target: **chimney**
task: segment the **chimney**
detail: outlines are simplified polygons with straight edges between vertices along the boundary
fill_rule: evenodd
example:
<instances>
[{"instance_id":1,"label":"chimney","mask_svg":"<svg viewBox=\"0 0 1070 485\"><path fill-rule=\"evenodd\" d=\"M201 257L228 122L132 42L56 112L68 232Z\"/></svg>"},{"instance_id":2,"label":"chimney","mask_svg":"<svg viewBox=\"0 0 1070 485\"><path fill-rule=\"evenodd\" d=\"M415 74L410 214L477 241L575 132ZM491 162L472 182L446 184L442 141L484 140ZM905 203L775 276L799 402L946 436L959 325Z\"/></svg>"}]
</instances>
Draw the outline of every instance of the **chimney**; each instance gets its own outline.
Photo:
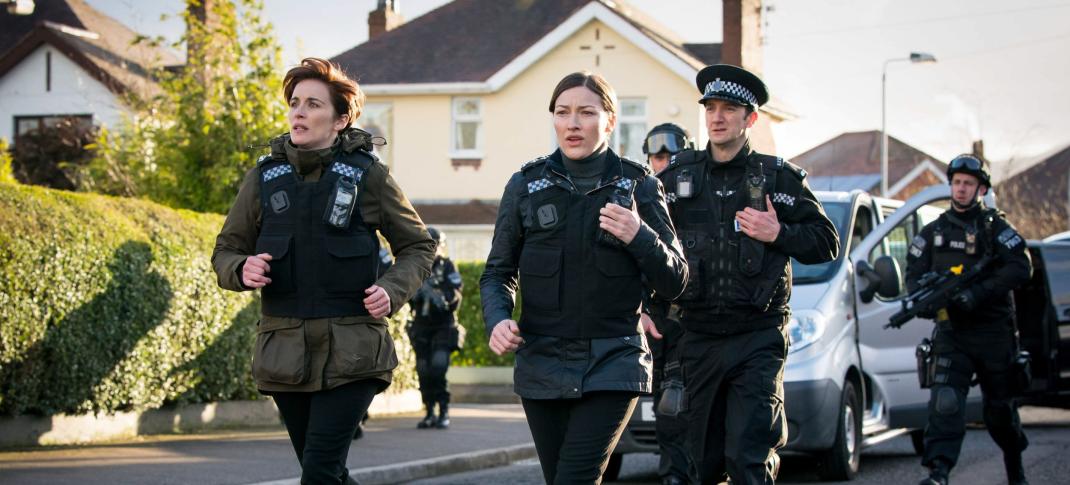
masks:
<instances>
[{"instance_id":1,"label":"chimney","mask_svg":"<svg viewBox=\"0 0 1070 485\"><path fill-rule=\"evenodd\" d=\"M972 143L971 154L976 157L982 160L985 160L984 155L984 149L983 140L977 140Z\"/></svg>"},{"instance_id":2,"label":"chimney","mask_svg":"<svg viewBox=\"0 0 1070 485\"><path fill-rule=\"evenodd\" d=\"M400 13L400 7L397 0L378 0L377 8L368 14L368 30L369 40L373 39L385 33L398 27L404 23L404 19Z\"/></svg>"},{"instance_id":3,"label":"chimney","mask_svg":"<svg viewBox=\"0 0 1070 485\"><path fill-rule=\"evenodd\" d=\"M723 0L723 36L720 62L740 66L760 76L762 71L762 47L761 42L762 0Z\"/></svg>"},{"instance_id":4,"label":"chimney","mask_svg":"<svg viewBox=\"0 0 1070 485\"><path fill-rule=\"evenodd\" d=\"M187 34L197 31L201 33L200 40L207 43L212 44L206 35L219 26L214 11L217 7L216 0L197 0L188 2ZM187 54L186 63L187 67L191 66L206 58L205 45L201 42L187 38ZM198 69L204 70L204 63L199 63ZM206 76L207 72L200 72L202 79Z\"/></svg>"}]
</instances>

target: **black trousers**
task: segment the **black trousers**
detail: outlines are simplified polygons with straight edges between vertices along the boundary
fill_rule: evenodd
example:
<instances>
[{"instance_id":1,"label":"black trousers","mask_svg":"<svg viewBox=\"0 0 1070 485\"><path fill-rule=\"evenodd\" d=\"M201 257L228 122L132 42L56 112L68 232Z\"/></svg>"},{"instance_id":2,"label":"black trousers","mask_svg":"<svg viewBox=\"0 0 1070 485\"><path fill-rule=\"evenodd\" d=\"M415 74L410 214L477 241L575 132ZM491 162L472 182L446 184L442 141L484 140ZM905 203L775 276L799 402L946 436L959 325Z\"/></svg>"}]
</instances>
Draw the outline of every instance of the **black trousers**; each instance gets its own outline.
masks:
<instances>
[{"instance_id":1,"label":"black trousers","mask_svg":"<svg viewBox=\"0 0 1070 485\"><path fill-rule=\"evenodd\" d=\"M965 434L965 404L972 377L975 373L980 384L983 400L983 418L989 434L1007 457L1018 459L1029 443L1021 427L1013 385L1013 361L1017 350L1012 327L1008 324L977 326L955 331L948 323L940 323L934 336L933 351L937 366L933 386L930 391L929 420L925 432L925 449L923 465L932 467L938 459L950 468L956 464Z\"/></svg>"},{"instance_id":2,"label":"black trousers","mask_svg":"<svg viewBox=\"0 0 1070 485\"><path fill-rule=\"evenodd\" d=\"M776 451L786 443L787 431L783 401L783 372L787 351L787 338L781 328L769 328L737 335L717 336L686 332L682 342L682 360L688 400L688 443L693 464L691 480L696 483L713 484L722 482L726 473L736 485L773 484L780 464Z\"/></svg>"},{"instance_id":3,"label":"black trousers","mask_svg":"<svg viewBox=\"0 0 1070 485\"><path fill-rule=\"evenodd\" d=\"M347 484L348 472L345 466L349 448L358 422L363 417L375 395L381 387L381 382L368 380L350 383L332 389L313 392L271 392L272 396L283 417L290 439L302 468L301 484Z\"/></svg>"},{"instance_id":4,"label":"black trousers","mask_svg":"<svg viewBox=\"0 0 1070 485\"><path fill-rule=\"evenodd\" d=\"M580 399L563 399L545 400L521 399L539 458L545 481L548 485L599 484L611 454L634 408L639 393L614 391L601 391L584 394Z\"/></svg>"},{"instance_id":5,"label":"black trousers","mask_svg":"<svg viewBox=\"0 0 1070 485\"><path fill-rule=\"evenodd\" d=\"M686 444L687 422L683 414L673 416L665 415L657 411L657 405L664 393L662 388L665 381L676 380L682 382L682 371L680 365L680 341L683 332L678 323L664 318L654 320L659 330L663 335L663 339L649 339L653 359L654 379L653 385L654 389L653 395L656 415L655 428L656 436L659 447L659 461L658 474L660 478L676 477L686 482L688 476L689 464L688 452Z\"/></svg>"},{"instance_id":6,"label":"black trousers","mask_svg":"<svg viewBox=\"0 0 1070 485\"><path fill-rule=\"evenodd\" d=\"M446 376L449 366L450 356L456 344L456 334L451 325L433 326L412 325L410 336L416 359L416 368L422 400L429 407L436 403L443 405L449 403L450 397Z\"/></svg>"}]
</instances>

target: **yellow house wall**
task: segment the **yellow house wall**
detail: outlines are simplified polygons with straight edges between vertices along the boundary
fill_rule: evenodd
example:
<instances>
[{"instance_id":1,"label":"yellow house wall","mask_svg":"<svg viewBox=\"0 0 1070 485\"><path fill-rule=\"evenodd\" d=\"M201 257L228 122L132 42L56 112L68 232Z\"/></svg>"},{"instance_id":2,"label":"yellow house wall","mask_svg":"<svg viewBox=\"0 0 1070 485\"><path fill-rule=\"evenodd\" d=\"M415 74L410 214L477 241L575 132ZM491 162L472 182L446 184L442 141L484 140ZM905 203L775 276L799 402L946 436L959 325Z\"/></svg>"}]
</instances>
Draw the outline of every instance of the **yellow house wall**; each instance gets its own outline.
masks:
<instances>
[{"instance_id":1,"label":"yellow house wall","mask_svg":"<svg viewBox=\"0 0 1070 485\"><path fill-rule=\"evenodd\" d=\"M554 86L565 74L586 69L603 75L615 89L619 97L646 98L647 128L670 120L687 128L701 143L705 143L700 105L696 102L698 95L693 83L668 70L655 59L600 22L593 20L495 93L477 96L482 99L482 126L483 156L480 168L462 167L455 169L450 162L451 96L398 95L369 97L368 102L388 102L393 103L392 172L411 200L447 200L498 199L507 180L524 162L551 152L555 146L548 104Z\"/></svg>"}]
</instances>

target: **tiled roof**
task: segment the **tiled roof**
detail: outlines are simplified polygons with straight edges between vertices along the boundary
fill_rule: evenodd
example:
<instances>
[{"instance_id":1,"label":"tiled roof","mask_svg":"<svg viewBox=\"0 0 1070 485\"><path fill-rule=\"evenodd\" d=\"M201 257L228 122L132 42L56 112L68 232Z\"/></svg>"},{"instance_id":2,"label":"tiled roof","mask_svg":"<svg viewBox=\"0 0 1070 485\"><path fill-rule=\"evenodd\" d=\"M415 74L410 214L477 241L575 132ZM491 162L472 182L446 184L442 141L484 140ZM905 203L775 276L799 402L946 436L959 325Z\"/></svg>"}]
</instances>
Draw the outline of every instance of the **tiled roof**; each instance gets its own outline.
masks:
<instances>
[{"instance_id":1,"label":"tiled roof","mask_svg":"<svg viewBox=\"0 0 1070 485\"><path fill-rule=\"evenodd\" d=\"M812 177L851 176L880 173L880 144L881 132L873 131L843 133L795 157L791 161L806 169ZM888 140L888 167L889 179L893 184L906 175L918 165L927 160L931 161L941 170L946 169L946 163L889 135Z\"/></svg>"},{"instance_id":2,"label":"tiled roof","mask_svg":"<svg viewBox=\"0 0 1070 485\"><path fill-rule=\"evenodd\" d=\"M720 44L684 44L668 30L620 0L537 0L515 1L491 0L455 0L379 36L340 54L332 59L365 84L394 84L484 82L588 4L596 2L615 12L654 41L696 69L720 59Z\"/></svg>"},{"instance_id":3,"label":"tiled roof","mask_svg":"<svg viewBox=\"0 0 1070 485\"><path fill-rule=\"evenodd\" d=\"M147 74L152 65L170 66L180 64L180 59L168 49L150 46L144 43L135 45L138 34L122 24L87 5L84 0L37 0L34 14L27 16L16 16L0 11L0 77L44 43L53 45L114 92L120 93L130 91L141 94L153 91L156 87Z\"/></svg>"},{"instance_id":4,"label":"tiled roof","mask_svg":"<svg viewBox=\"0 0 1070 485\"><path fill-rule=\"evenodd\" d=\"M1013 224L1028 238L1038 239L1069 228L1070 212L1067 207L1067 201L1070 196L1070 181L1067 176L1070 172L1070 145L1029 168L1011 177L997 186L996 193L1000 209L1006 211Z\"/></svg>"}]
</instances>

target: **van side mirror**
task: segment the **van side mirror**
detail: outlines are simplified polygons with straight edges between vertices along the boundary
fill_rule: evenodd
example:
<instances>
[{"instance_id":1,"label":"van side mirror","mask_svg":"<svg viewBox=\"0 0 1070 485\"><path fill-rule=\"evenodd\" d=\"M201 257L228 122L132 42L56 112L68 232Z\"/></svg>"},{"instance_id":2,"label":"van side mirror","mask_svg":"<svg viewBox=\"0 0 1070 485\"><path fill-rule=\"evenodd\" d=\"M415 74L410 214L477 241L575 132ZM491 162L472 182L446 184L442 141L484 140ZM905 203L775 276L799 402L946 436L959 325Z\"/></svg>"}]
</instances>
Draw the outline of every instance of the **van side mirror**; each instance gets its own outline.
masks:
<instances>
[{"instance_id":1,"label":"van side mirror","mask_svg":"<svg viewBox=\"0 0 1070 485\"><path fill-rule=\"evenodd\" d=\"M870 303L876 294L886 298L893 298L901 294L902 288L901 272L897 261L889 256L881 256L874 262L875 266L871 266L867 261L859 261L856 266L856 272L864 282L864 286L859 292L859 296L863 303Z\"/></svg>"},{"instance_id":2,"label":"van side mirror","mask_svg":"<svg viewBox=\"0 0 1070 485\"><path fill-rule=\"evenodd\" d=\"M869 263L868 261L863 260L856 263L856 273L863 283L861 290L859 292L859 297L863 303L868 303L872 301L880 284L880 277Z\"/></svg>"}]
</instances>

